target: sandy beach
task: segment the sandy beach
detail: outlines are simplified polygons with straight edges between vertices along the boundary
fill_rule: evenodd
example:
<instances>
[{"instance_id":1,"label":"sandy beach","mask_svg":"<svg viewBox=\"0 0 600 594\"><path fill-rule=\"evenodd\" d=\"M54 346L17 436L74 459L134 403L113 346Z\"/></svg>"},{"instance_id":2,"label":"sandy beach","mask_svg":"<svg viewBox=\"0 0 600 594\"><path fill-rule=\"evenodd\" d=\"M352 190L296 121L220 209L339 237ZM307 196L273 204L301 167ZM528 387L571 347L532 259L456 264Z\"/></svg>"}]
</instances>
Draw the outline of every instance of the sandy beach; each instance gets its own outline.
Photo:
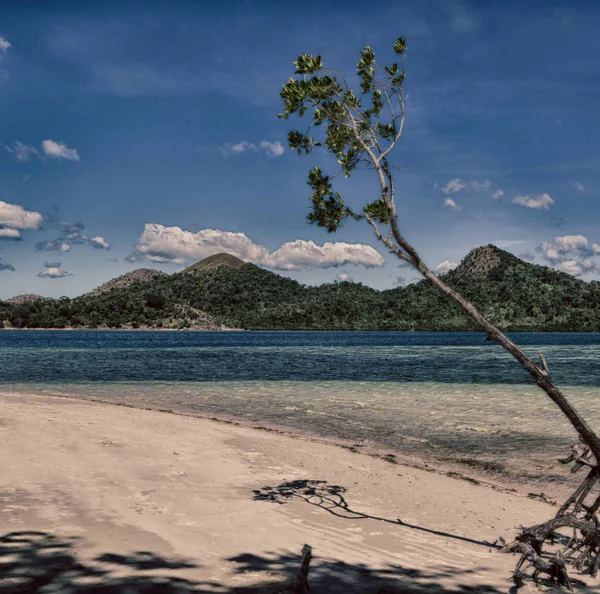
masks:
<instances>
[{"instance_id":1,"label":"sandy beach","mask_svg":"<svg viewBox=\"0 0 600 594\"><path fill-rule=\"evenodd\" d=\"M203 419L66 398L0 393L1 479L0 592L281 592L299 570L301 546L311 544L314 556L310 574L311 592L508 592L513 556L497 554L492 544L500 536L510 538L520 524L528 525L551 517L555 509L542 501L353 452L339 446ZM587 576L588 592L600 591ZM536 591L530 585L520 591Z\"/></svg>"}]
</instances>

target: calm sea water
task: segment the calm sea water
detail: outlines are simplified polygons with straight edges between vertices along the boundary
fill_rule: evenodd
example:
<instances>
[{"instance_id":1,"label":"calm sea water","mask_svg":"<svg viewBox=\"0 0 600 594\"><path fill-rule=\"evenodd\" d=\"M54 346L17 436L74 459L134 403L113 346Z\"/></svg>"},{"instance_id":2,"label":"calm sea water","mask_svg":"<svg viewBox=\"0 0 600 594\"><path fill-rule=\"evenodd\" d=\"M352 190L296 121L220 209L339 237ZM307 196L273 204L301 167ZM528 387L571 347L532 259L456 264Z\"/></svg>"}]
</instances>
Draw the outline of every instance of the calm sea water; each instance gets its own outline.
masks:
<instances>
[{"instance_id":1,"label":"calm sea water","mask_svg":"<svg viewBox=\"0 0 600 594\"><path fill-rule=\"evenodd\" d=\"M508 474L525 473L551 481L566 473L553 459L564 454L575 435L566 420L509 355L478 333L322 332L250 332L0 331L0 388L13 391L73 395L147 407L193 412L228 413L248 420L282 424L326 435L380 443L395 450L476 464L490 464ZM510 336L532 357L544 352L553 377L593 426L600 428L600 335L571 333L515 333Z\"/></svg>"}]
</instances>

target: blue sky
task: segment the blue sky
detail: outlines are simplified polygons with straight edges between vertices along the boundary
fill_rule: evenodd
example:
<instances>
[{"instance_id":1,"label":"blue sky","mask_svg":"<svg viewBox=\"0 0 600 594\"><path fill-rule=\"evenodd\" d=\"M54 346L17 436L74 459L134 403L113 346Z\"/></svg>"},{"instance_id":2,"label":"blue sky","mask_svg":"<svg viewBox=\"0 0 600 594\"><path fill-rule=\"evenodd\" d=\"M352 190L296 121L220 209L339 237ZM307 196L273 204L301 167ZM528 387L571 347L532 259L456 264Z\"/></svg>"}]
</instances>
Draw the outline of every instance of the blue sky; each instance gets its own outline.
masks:
<instances>
[{"instance_id":1,"label":"blue sky","mask_svg":"<svg viewBox=\"0 0 600 594\"><path fill-rule=\"evenodd\" d=\"M399 217L406 234L431 266L452 267L472 248L491 243L539 263L548 264L587 279L597 279L600 260L600 115L597 108L600 88L600 4L594 1L546 2L347 2L152 2L3 2L0 52L0 299L28 291L53 296L82 294L109 279L142 266L174 272L190 262L218 251L229 251L310 284L348 277L379 288L392 287L400 275L408 281L416 276L379 247L368 226L350 222L334 236L307 224L308 199L307 172L315 163L335 174L334 159L300 157L286 147L287 129L296 122L278 120L280 87L293 72L292 63L300 52L322 54L326 66L353 73L360 48L371 44L382 62L393 59L391 44L401 34L409 41L406 87L409 96L406 129L393 160L403 168L397 177ZM376 198L377 180L362 174L340 185L351 204Z\"/></svg>"}]
</instances>

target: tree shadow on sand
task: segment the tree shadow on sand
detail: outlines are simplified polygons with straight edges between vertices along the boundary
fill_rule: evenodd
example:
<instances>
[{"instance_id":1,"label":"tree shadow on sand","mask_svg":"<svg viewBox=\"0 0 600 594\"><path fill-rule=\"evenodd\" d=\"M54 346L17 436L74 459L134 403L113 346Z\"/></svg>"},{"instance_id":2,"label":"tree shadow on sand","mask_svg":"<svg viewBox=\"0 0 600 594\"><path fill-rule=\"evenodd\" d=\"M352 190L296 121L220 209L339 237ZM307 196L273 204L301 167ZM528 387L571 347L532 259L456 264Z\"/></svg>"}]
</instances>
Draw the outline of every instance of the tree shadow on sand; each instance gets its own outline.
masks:
<instances>
[{"instance_id":1,"label":"tree shadow on sand","mask_svg":"<svg viewBox=\"0 0 600 594\"><path fill-rule=\"evenodd\" d=\"M194 580L176 575L178 572L200 567L189 560L168 559L146 551L126 555L107 553L85 562L77 558L77 547L84 543L77 537L61 537L45 532L11 532L0 537L0 594L14 594L56 592L63 594L100 593L107 594L186 593L215 594L290 593L300 566L300 553L272 552L261 554L246 553L225 560L235 565L234 572L253 585L225 586L214 581ZM469 585L470 578L479 569L457 570L445 568L422 571L389 564L386 568L373 569L364 564L349 564L339 561L323 560L316 554L309 573L310 594L340 593L404 594L464 594L478 592L492 594L506 592L508 588L500 590L492 586ZM449 577L458 585L452 588L443 588L438 580Z\"/></svg>"},{"instance_id":2,"label":"tree shadow on sand","mask_svg":"<svg viewBox=\"0 0 600 594\"><path fill-rule=\"evenodd\" d=\"M493 543L414 525L399 519L388 519L353 510L346 500L344 494L348 491L344 486L332 485L323 480L296 480L282 483L275 487L267 486L253 491L255 501L264 501L282 504L293 500L302 501L324 510L337 517L355 520L370 519L399 526L403 526L437 536L495 549L501 548Z\"/></svg>"}]
</instances>

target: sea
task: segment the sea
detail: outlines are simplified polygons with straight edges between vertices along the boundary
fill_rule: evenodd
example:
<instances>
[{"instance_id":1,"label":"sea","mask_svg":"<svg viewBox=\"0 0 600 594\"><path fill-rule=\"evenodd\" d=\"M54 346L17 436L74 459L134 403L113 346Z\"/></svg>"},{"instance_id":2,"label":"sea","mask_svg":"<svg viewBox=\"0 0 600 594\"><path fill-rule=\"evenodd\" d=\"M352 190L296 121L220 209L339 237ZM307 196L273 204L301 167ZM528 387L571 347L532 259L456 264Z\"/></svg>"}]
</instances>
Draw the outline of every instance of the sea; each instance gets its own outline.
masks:
<instances>
[{"instance_id":1,"label":"sea","mask_svg":"<svg viewBox=\"0 0 600 594\"><path fill-rule=\"evenodd\" d=\"M568 453L577 436L559 410L534 383L514 359L495 343L484 341L485 334L474 332L275 332L107 331L1 331L0 336L0 390L25 393L36 393L92 399L146 408L227 416L351 441L357 448L372 445L398 453L441 462L449 462L507 477L554 482L568 481L568 470L555 461ZM552 378L592 426L600 430L600 333L510 333L510 337L532 357L546 356Z\"/></svg>"}]
</instances>

